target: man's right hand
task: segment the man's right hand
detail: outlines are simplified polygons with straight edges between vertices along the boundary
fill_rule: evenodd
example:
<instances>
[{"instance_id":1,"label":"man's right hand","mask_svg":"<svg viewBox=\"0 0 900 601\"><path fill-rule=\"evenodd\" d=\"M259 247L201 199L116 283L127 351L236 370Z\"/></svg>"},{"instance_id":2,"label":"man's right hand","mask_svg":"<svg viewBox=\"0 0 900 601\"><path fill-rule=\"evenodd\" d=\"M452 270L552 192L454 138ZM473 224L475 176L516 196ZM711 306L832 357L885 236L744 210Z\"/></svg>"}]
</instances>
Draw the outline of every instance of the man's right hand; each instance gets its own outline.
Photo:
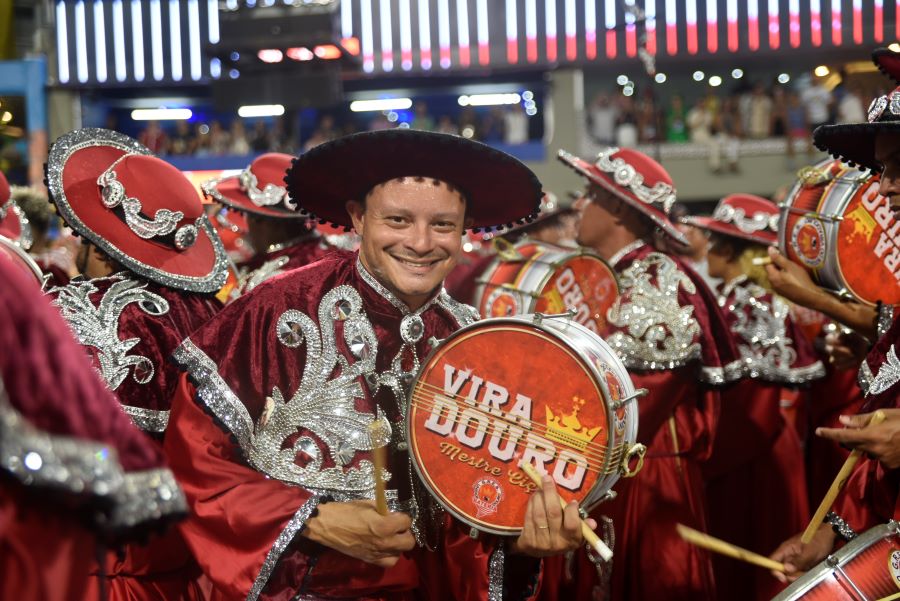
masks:
<instances>
[{"instance_id":1,"label":"man's right hand","mask_svg":"<svg viewBox=\"0 0 900 601\"><path fill-rule=\"evenodd\" d=\"M775 571L771 572L775 578L782 582L792 582L798 578L805 572L825 559L832 551L836 536L829 524L822 524L817 531L810 543L805 545L800 542L802 534L798 534L782 543L770 558L784 564L786 569L785 573Z\"/></svg>"},{"instance_id":2,"label":"man's right hand","mask_svg":"<svg viewBox=\"0 0 900 601\"><path fill-rule=\"evenodd\" d=\"M374 501L353 501L351 502L329 502L318 505L318 514L307 521L303 534L306 538L351 557L385 568L395 565L403 552L413 549L415 545L415 539L411 531L411 519L406 513L392 512L383 516L377 512Z\"/></svg>"}]
</instances>

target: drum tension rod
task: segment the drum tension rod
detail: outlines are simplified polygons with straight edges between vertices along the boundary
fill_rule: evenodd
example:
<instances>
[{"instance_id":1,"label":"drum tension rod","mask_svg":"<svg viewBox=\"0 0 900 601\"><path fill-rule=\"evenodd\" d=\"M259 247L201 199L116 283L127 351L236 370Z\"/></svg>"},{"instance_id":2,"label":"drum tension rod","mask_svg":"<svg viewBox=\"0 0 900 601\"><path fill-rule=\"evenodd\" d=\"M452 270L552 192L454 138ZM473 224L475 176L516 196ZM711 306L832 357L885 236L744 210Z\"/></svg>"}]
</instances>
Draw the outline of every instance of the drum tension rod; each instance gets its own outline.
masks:
<instances>
[{"instance_id":1,"label":"drum tension rod","mask_svg":"<svg viewBox=\"0 0 900 601\"><path fill-rule=\"evenodd\" d=\"M650 392L644 388L638 388L635 392L628 396L619 400L614 402L611 407L614 412L620 409L627 403L633 400L636 400L641 397L645 396Z\"/></svg>"},{"instance_id":2,"label":"drum tension rod","mask_svg":"<svg viewBox=\"0 0 900 601\"><path fill-rule=\"evenodd\" d=\"M555 314L546 314L538 312L534 313L532 320L534 324L539 325L545 319L572 319L576 314L576 310L571 309L563 313Z\"/></svg>"}]
</instances>

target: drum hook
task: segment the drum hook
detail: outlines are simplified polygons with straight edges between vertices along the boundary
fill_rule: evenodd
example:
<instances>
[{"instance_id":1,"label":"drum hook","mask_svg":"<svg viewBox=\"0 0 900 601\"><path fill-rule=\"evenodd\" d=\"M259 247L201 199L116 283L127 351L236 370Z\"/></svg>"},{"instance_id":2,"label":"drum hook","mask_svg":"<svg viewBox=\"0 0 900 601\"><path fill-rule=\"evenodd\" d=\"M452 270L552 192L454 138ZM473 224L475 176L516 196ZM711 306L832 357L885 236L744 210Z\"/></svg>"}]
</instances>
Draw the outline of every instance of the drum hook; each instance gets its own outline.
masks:
<instances>
[{"instance_id":1,"label":"drum hook","mask_svg":"<svg viewBox=\"0 0 900 601\"><path fill-rule=\"evenodd\" d=\"M644 457L647 450L646 446L640 443L635 443L629 450L622 459L621 468L622 476L626 478L634 477L642 469L644 461ZM637 463L633 470L630 466L633 459L637 458Z\"/></svg>"},{"instance_id":2,"label":"drum hook","mask_svg":"<svg viewBox=\"0 0 900 601\"><path fill-rule=\"evenodd\" d=\"M627 403L631 401L647 395L649 391L644 388L638 388L635 392L628 396L618 400L613 403L611 407L613 411L617 411L623 407Z\"/></svg>"},{"instance_id":3,"label":"drum hook","mask_svg":"<svg viewBox=\"0 0 900 601\"><path fill-rule=\"evenodd\" d=\"M572 319L576 315L576 311L574 309L570 309L564 313L554 314L546 314L538 312L534 313L532 317L533 324L540 325L544 319Z\"/></svg>"},{"instance_id":4,"label":"drum hook","mask_svg":"<svg viewBox=\"0 0 900 601\"><path fill-rule=\"evenodd\" d=\"M491 242L501 260L508 262L524 261L524 256L516 249L514 245L504 238L500 237L496 237Z\"/></svg>"}]
</instances>

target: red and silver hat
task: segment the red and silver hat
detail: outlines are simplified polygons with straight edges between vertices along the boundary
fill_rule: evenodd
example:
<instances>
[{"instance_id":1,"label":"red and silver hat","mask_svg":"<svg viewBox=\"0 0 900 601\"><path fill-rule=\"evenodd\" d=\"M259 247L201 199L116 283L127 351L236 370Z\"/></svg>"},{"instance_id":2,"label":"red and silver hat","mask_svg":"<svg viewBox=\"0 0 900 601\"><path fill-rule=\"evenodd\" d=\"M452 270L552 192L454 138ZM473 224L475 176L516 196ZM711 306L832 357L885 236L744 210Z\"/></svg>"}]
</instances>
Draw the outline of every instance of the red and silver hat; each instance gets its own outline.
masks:
<instances>
[{"instance_id":1,"label":"red and silver hat","mask_svg":"<svg viewBox=\"0 0 900 601\"><path fill-rule=\"evenodd\" d=\"M645 154L629 148L608 147L599 153L595 162L591 163L563 150L558 152L558 159L592 182L607 190L647 216L667 234L682 244L689 244L669 218L668 214L676 200L676 191L670 176L660 164Z\"/></svg>"},{"instance_id":2,"label":"red and silver hat","mask_svg":"<svg viewBox=\"0 0 900 601\"><path fill-rule=\"evenodd\" d=\"M0 235L16 243L26 250L30 248L33 241L28 219L20 208L11 198L11 190L7 180L4 175L0 172Z\"/></svg>"},{"instance_id":3,"label":"red and silver hat","mask_svg":"<svg viewBox=\"0 0 900 601\"><path fill-rule=\"evenodd\" d=\"M689 216L682 219L684 223L721 234L740 238L765 245L776 244L779 220L779 211L777 205L767 199L751 194L738 193L729 195L721 199L711 217Z\"/></svg>"},{"instance_id":4,"label":"red and silver hat","mask_svg":"<svg viewBox=\"0 0 900 601\"><path fill-rule=\"evenodd\" d=\"M234 209L266 217L306 220L306 216L299 213L296 206L291 199L284 184L284 178L287 171L291 166L293 159L291 155L280 153L266 153L258 157L239 174L209 180L201 186L204 192L212 199Z\"/></svg>"},{"instance_id":5,"label":"red and silver hat","mask_svg":"<svg viewBox=\"0 0 900 601\"><path fill-rule=\"evenodd\" d=\"M882 73L897 83L900 83L900 53L896 52L887 48L878 48L872 52L872 60Z\"/></svg>"},{"instance_id":6,"label":"red and silver hat","mask_svg":"<svg viewBox=\"0 0 900 601\"><path fill-rule=\"evenodd\" d=\"M47 187L60 215L73 230L94 244L116 261L141 276L165 286L188 291L208 293L220 289L226 280L227 260L223 246L204 212L202 203L190 181L175 167L154 156L134 139L114 131L90 128L73 131L59 138L51 147L47 167Z\"/></svg>"}]
</instances>

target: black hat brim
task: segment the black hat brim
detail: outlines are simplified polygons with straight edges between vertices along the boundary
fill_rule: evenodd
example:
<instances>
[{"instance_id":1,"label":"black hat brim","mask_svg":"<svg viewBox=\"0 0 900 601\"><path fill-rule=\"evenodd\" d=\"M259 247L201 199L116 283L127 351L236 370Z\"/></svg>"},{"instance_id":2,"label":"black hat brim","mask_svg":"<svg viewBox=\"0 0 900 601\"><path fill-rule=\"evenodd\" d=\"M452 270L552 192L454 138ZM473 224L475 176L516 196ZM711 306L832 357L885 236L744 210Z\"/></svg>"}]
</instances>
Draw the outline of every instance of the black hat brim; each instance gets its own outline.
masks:
<instances>
[{"instance_id":1,"label":"black hat brim","mask_svg":"<svg viewBox=\"0 0 900 601\"><path fill-rule=\"evenodd\" d=\"M398 128L350 135L319 145L295 159L285 178L288 192L300 209L313 218L339 226L349 227L351 222L345 208L346 201L362 201L371 189L384 182L401 177L425 177L447 182L461 191L467 200L467 216L475 229L510 227L533 219L538 213L542 196L541 184L535 174L516 158L484 144L458 136Z\"/></svg>"},{"instance_id":2,"label":"black hat brim","mask_svg":"<svg viewBox=\"0 0 900 601\"><path fill-rule=\"evenodd\" d=\"M900 134L900 121L895 122L883 122L852 124L828 125L818 127L813 134L814 143L819 149L852 166L859 166L879 173L882 167L875 157L875 141L878 134L885 133Z\"/></svg>"},{"instance_id":3,"label":"black hat brim","mask_svg":"<svg viewBox=\"0 0 900 601\"><path fill-rule=\"evenodd\" d=\"M896 83L900 83L900 53L895 52L887 48L878 48L872 52L872 59L874 63L883 74L890 78Z\"/></svg>"}]
</instances>

